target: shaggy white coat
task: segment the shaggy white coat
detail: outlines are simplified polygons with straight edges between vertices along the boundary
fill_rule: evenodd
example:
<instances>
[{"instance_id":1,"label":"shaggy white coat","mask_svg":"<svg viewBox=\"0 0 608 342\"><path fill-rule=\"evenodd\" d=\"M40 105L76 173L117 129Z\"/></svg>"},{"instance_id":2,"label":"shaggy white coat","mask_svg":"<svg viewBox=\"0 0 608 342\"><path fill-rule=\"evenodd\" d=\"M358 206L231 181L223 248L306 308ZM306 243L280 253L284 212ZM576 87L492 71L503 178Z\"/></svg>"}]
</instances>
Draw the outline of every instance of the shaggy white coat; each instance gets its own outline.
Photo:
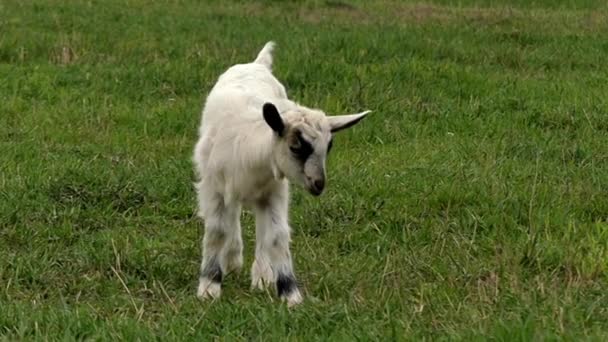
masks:
<instances>
[{"instance_id":1,"label":"shaggy white coat","mask_svg":"<svg viewBox=\"0 0 608 342\"><path fill-rule=\"evenodd\" d=\"M243 205L252 208L256 216L256 243L255 260L251 268L252 286L259 289L275 283L280 295L291 305L300 303L303 297L296 285L289 248L290 230L288 223L288 180L303 186L318 195L323 188L325 177L325 162L327 147L333 132L350 126L362 119L368 112L357 114L327 117L322 111L303 107L288 99L284 86L271 73L273 42L268 42L252 63L234 65L221 75L208 96L203 110L198 142L195 147L193 159L199 181L195 185L198 194L199 214L205 220L205 233L203 241L203 257L197 295L201 298L216 298L220 296L222 277L232 271L240 269L243 263L240 221L240 212ZM284 133L274 131L264 117L262 109L267 102L273 104L285 126ZM295 130L314 149L306 161L298 160L292 152L295 144L299 144L292 135Z\"/></svg>"}]
</instances>

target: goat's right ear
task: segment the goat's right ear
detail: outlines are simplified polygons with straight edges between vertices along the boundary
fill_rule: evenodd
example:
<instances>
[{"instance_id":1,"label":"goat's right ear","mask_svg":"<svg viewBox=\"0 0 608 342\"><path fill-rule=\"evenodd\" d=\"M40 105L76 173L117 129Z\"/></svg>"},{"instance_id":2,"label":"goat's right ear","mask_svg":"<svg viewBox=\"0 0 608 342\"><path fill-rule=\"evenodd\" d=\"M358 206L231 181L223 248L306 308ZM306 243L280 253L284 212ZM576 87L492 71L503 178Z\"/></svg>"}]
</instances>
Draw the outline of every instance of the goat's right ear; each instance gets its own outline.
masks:
<instances>
[{"instance_id":1,"label":"goat's right ear","mask_svg":"<svg viewBox=\"0 0 608 342\"><path fill-rule=\"evenodd\" d=\"M285 125L276 107L271 103L265 103L263 106L263 116L266 122L272 129L274 131L281 137L283 136L285 129Z\"/></svg>"},{"instance_id":2,"label":"goat's right ear","mask_svg":"<svg viewBox=\"0 0 608 342\"><path fill-rule=\"evenodd\" d=\"M344 115L328 116L327 118L329 122L331 128L331 132L334 133L339 131L350 127L354 125L364 118L367 114L372 111L368 110L361 113L355 114Z\"/></svg>"}]
</instances>

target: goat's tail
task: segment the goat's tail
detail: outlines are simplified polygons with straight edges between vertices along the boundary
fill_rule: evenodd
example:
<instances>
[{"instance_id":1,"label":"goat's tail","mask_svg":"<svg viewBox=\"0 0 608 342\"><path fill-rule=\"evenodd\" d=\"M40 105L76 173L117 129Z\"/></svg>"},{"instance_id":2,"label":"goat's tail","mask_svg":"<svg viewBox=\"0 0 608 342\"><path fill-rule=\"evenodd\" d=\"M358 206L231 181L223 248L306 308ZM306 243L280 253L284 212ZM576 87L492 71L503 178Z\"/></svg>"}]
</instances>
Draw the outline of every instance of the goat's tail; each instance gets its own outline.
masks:
<instances>
[{"instance_id":1,"label":"goat's tail","mask_svg":"<svg viewBox=\"0 0 608 342\"><path fill-rule=\"evenodd\" d=\"M254 62L255 63L261 64L266 66L269 70L272 66L273 59L272 54L272 53L276 44L274 42L270 41L265 44L265 45L258 55Z\"/></svg>"}]
</instances>

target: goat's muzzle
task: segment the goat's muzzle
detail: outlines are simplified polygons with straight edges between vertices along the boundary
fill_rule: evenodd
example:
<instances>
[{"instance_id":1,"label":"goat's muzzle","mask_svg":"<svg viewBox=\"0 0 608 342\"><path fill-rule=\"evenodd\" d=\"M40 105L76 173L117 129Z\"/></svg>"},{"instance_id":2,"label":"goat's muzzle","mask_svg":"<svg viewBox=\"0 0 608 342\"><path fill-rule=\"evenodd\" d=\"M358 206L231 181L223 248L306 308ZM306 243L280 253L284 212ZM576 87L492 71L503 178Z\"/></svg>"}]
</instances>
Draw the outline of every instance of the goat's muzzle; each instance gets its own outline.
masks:
<instances>
[{"instance_id":1,"label":"goat's muzzle","mask_svg":"<svg viewBox=\"0 0 608 342\"><path fill-rule=\"evenodd\" d=\"M325 185L325 181L324 177L319 179L313 180L311 179L308 185L308 190L312 195L317 196L321 195L324 189Z\"/></svg>"}]
</instances>

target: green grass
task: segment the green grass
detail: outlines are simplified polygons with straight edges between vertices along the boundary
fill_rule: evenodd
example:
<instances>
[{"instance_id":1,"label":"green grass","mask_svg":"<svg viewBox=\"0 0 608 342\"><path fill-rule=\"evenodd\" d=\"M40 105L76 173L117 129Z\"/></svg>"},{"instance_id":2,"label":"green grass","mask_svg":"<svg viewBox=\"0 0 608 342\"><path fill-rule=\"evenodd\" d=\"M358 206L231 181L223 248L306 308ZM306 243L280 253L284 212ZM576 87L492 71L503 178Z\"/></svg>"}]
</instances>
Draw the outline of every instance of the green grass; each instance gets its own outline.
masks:
<instances>
[{"instance_id":1,"label":"green grass","mask_svg":"<svg viewBox=\"0 0 608 342\"><path fill-rule=\"evenodd\" d=\"M464 340L607 340L608 336L608 46L608 6L602 0L516 1L498 6L487 0L416 2L368 1L207 1L74 1L8 1L0 4L0 339L88 339L163 340L206 339L391 340L449 339ZM355 128L337 136L329 163L328 192L316 199L296 188L292 197L293 255L307 301L295 310L288 310L274 295L249 291L249 274L254 238L251 213L243 214L246 266L242 274L228 276L221 300L204 304L194 297L200 256L201 222L193 215L195 206L191 157L204 97L222 71L232 64L251 61L266 41L278 42L274 71L296 101L334 113L374 109L373 114Z\"/></svg>"}]
</instances>

